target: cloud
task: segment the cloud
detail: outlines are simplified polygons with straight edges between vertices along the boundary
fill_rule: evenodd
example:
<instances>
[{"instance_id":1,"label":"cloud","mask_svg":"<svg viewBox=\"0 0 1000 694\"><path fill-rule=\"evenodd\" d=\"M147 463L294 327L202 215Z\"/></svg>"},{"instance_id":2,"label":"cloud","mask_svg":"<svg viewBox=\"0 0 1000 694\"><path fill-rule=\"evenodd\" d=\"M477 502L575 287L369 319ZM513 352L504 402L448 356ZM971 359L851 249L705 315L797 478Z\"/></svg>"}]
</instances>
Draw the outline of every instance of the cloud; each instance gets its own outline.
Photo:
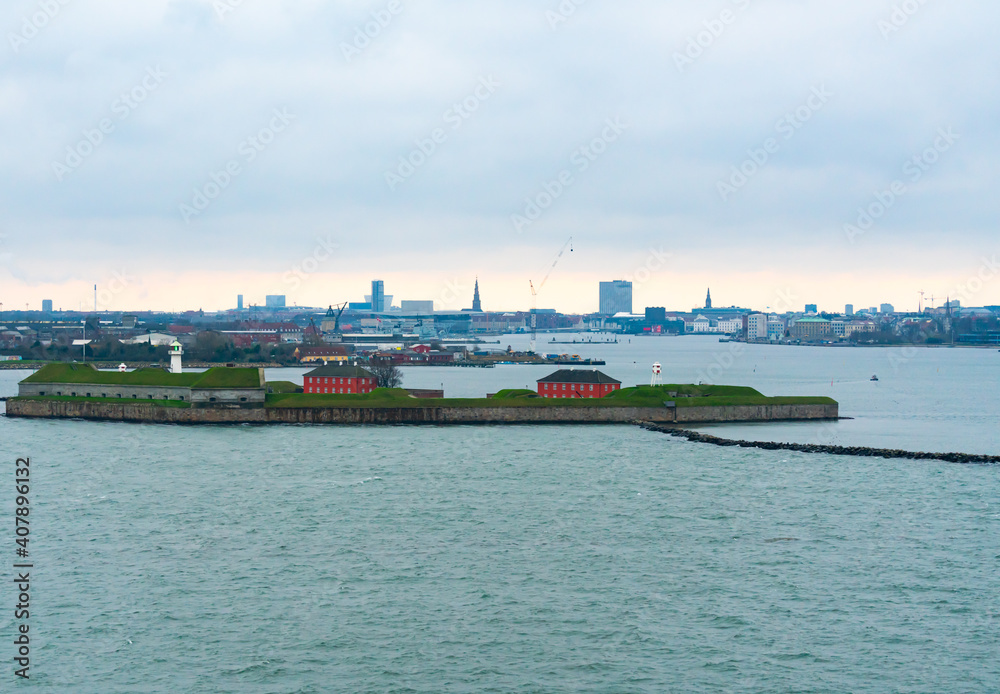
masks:
<instances>
[{"instance_id":1,"label":"cloud","mask_svg":"<svg viewBox=\"0 0 1000 694\"><path fill-rule=\"evenodd\" d=\"M493 6L405 0L337 4L308 0L265 2L229 0L65 0L36 32L24 29L43 3L17 0L0 19L7 41L0 53L0 124L11 136L0 143L0 206L13 255L5 262L21 290L76 267L103 266L125 253L142 268L179 268L225 272L285 272L292 247L309 247L316 235L332 230L345 240L344 261L375 277L383 265L399 266L417 249L435 267L434 254L502 275L525 275L518 259L545 260L570 234L607 261L586 283L629 271L632 255L659 241L690 251L692 262L739 273L744 264L772 271L776 251L816 268L816 281L833 283L860 252L887 258L899 247L921 243L929 260L946 230L948 245L971 258L990 250L995 235L997 138L997 49L990 33L1000 10L982 0L923 3L901 23L892 2L768 0L584 3L554 26L549 16L561 3L516 0ZM963 136L863 241L862 247L847 243L841 227L931 141L940 127L952 127ZM603 154L519 237L509 220L522 206L615 116L627 120L631 128ZM818 84L834 94L729 200L721 200L716 186L770 137L783 138L778 123L801 106ZM386 175L439 128L448 136L400 187L387 187ZM186 219L180 209L234 160L241 170L198 216ZM242 147L269 125L275 108L295 114L293 123L250 157ZM472 94L485 76L501 86L456 125L447 115ZM139 92L150 70L163 71L164 81L123 110L122 98ZM104 120L115 127L87 147ZM59 177L73 150L81 163ZM680 71L676 55L698 54Z\"/></svg>"}]
</instances>

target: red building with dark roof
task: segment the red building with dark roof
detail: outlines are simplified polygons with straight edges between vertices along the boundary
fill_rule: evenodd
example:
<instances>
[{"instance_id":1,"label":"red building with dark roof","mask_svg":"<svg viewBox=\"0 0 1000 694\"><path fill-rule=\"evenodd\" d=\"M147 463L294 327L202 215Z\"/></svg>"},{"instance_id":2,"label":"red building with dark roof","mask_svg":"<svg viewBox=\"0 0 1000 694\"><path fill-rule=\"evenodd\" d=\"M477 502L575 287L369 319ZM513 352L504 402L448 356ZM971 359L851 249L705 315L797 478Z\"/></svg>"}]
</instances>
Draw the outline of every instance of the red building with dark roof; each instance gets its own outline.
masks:
<instances>
[{"instance_id":1,"label":"red building with dark roof","mask_svg":"<svg viewBox=\"0 0 1000 694\"><path fill-rule=\"evenodd\" d=\"M312 370L304 375L304 381L303 392L317 394L364 394L372 392L376 387L376 378L370 371L357 366L335 365L328 365Z\"/></svg>"},{"instance_id":2,"label":"red building with dark roof","mask_svg":"<svg viewBox=\"0 0 1000 694\"><path fill-rule=\"evenodd\" d=\"M621 387L621 382L616 380L597 370L583 370L563 369L537 381L537 391L540 396L550 398L601 398Z\"/></svg>"}]
</instances>

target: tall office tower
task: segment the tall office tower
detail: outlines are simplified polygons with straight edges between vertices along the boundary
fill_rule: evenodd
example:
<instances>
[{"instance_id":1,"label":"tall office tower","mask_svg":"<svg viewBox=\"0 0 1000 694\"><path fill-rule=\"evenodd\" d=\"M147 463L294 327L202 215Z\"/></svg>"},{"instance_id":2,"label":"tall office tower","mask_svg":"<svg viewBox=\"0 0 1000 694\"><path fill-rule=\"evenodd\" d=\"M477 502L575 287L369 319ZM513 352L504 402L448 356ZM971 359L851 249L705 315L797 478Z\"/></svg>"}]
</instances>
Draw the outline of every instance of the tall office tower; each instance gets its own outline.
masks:
<instances>
[{"instance_id":1,"label":"tall office tower","mask_svg":"<svg viewBox=\"0 0 1000 694\"><path fill-rule=\"evenodd\" d=\"M384 281L380 280L373 280L371 284L372 290L371 297L372 310L376 312L382 312L388 309L385 305Z\"/></svg>"},{"instance_id":2,"label":"tall office tower","mask_svg":"<svg viewBox=\"0 0 1000 694\"><path fill-rule=\"evenodd\" d=\"M620 312L632 313L632 283L628 281L615 280L607 282L600 282L599 307L599 313L610 316Z\"/></svg>"}]
</instances>

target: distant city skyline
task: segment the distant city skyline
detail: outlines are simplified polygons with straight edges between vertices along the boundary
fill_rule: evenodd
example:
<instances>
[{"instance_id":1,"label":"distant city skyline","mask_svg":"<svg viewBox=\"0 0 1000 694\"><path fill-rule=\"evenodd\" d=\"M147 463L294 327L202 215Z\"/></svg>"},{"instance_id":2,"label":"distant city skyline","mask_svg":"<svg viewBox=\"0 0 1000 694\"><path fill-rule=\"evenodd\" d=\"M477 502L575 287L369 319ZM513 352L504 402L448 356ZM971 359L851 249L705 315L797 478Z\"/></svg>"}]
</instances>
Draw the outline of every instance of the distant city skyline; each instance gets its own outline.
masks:
<instances>
[{"instance_id":1,"label":"distant city skyline","mask_svg":"<svg viewBox=\"0 0 1000 694\"><path fill-rule=\"evenodd\" d=\"M268 297L276 308L282 295L288 308L298 306L319 308L346 302L358 302L370 296L372 279L359 275L356 282L342 276L329 280L332 288L329 294L316 290L284 295L273 293L269 287L253 293L243 287L262 280L250 278L233 293L206 292L204 286L185 291L183 282L152 291L146 289L145 283L131 282L118 292L98 284L98 308L102 311L129 311L144 310L167 311L203 310L213 312L239 308L241 296L244 308L268 306ZM767 312L804 311L808 305L815 304L819 312L844 313L848 306L859 312L890 305L898 312L916 313L921 298L916 292L908 304L903 293L894 301L885 301L883 293L864 300L845 301L840 293L834 293L831 299L816 301L799 286L789 282L770 296L754 289L737 286L722 278L711 281L710 290L715 310L736 306ZM490 296L516 293L517 278L503 277L505 284L491 285L489 277L454 278L437 283L422 277L386 275L381 288L397 307L403 302L432 302L438 311L461 311L472 307L476 283ZM586 281L573 275L563 286L554 278L539 295L538 307L555 309L563 313L587 314L600 312L598 289L603 280ZM692 285L681 287L671 283L669 289L660 290L658 282L650 281L642 285L633 285L632 312L641 313L646 307L664 306L670 311L690 311L705 305L705 290ZM42 310L42 301L51 300L53 310L92 311L94 300L93 285L82 282L71 287L79 293L76 304L61 299L69 294L64 287L43 295L41 291L24 302L3 301L5 310L23 310L26 302L31 311ZM966 292L963 298L960 285L956 284L957 291L950 297L965 306L1000 305L1000 297L990 301L983 293ZM529 311L530 295L492 306L489 300L482 305L483 311ZM943 307L949 296L925 292L923 307ZM408 291L398 283L409 281L415 287L425 288ZM849 294L852 298L866 293L856 288ZM312 283L319 284L322 278L317 276ZM704 285L707 276L698 275Z\"/></svg>"}]
</instances>

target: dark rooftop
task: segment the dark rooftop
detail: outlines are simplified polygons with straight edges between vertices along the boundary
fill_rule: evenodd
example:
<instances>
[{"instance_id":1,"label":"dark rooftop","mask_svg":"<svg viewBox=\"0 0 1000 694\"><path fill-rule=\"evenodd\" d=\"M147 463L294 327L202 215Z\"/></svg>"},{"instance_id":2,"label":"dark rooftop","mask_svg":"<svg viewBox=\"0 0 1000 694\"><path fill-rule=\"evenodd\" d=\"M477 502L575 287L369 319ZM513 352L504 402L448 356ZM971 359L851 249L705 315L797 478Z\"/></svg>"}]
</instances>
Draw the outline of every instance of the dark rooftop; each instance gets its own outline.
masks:
<instances>
[{"instance_id":1,"label":"dark rooftop","mask_svg":"<svg viewBox=\"0 0 1000 694\"><path fill-rule=\"evenodd\" d=\"M328 365L317 368L304 374L304 377L363 378L374 378L374 375L369 371L361 367L354 365L344 365Z\"/></svg>"},{"instance_id":2,"label":"dark rooftop","mask_svg":"<svg viewBox=\"0 0 1000 694\"><path fill-rule=\"evenodd\" d=\"M620 384L621 382L610 377L602 372L595 369L587 370L562 369L550 375L538 380L538 382L572 383L595 384Z\"/></svg>"}]
</instances>

